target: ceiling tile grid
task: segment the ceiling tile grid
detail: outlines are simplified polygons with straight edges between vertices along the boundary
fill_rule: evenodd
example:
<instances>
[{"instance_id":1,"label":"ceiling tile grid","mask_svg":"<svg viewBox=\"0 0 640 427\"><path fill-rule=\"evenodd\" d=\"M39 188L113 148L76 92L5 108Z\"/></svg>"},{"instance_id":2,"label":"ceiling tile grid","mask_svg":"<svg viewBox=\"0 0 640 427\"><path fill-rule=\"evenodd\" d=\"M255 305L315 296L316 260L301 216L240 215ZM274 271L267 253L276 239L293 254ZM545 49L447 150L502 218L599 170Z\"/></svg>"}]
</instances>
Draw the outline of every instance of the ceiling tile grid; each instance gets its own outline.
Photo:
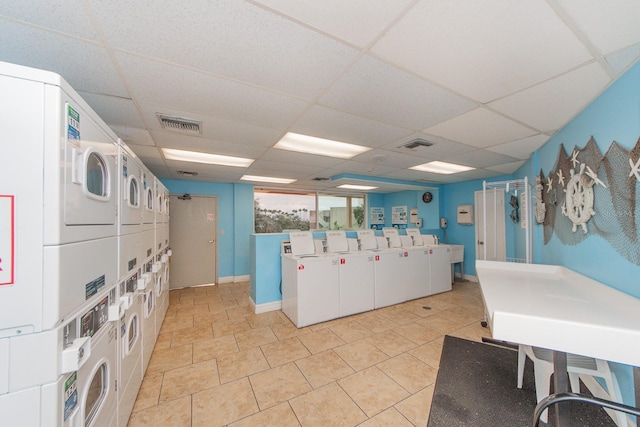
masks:
<instances>
[{"instance_id":1,"label":"ceiling tile grid","mask_svg":"<svg viewBox=\"0 0 640 427\"><path fill-rule=\"evenodd\" d=\"M527 158L640 58L640 3L636 0L593 2L578 0L458 0L328 0L320 2L294 2L287 0L186 0L179 2L148 0L131 1L111 0L6 0L0 3L0 60L60 73L150 168L159 177L236 183L243 174L291 177L298 179L290 188L333 189L336 183L313 181L313 177L351 174L409 181L447 183L512 174ZM297 153L272 148L287 131L366 146L372 149L349 160ZM165 160L159 147L194 150L256 159L249 168L234 168ZM202 135L189 137L160 128L156 112L202 121ZM406 169L435 159L471 165L478 169L449 176ZM411 150L401 146L417 137L435 145ZM176 171L192 170L199 175L187 179Z\"/></svg>"}]
</instances>

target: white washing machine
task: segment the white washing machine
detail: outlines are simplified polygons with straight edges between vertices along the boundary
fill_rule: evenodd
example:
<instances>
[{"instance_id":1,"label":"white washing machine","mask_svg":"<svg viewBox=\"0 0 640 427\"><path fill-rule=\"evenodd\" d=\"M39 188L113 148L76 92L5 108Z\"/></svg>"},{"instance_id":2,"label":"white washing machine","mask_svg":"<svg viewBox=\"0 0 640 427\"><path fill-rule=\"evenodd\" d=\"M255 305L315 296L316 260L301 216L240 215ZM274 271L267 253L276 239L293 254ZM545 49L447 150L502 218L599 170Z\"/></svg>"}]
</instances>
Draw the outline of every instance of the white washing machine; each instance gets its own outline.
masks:
<instances>
[{"instance_id":1,"label":"white washing machine","mask_svg":"<svg viewBox=\"0 0 640 427\"><path fill-rule=\"evenodd\" d=\"M374 255L375 297L374 303L376 308L384 307L400 303L407 300L407 289L408 273L407 262L408 252L401 247L401 241L396 229L390 229L396 233L387 233L383 236L376 236L376 241L378 245ZM373 230L362 230L357 232L359 237L368 233L373 233Z\"/></svg>"},{"instance_id":2,"label":"white washing machine","mask_svg":"<svg viewBox=\"0 0 640 427\"><path fill-rule=\"evenodd\" d=\"M143 294L139 289L144 282L140 267L135 272L119 284L121 299L125 302L123 313L119 321L118 338L119 343L118 348L119 357L118 376L118 425L126 426L134 405L138 391L143 379L142 343Z\"/></svg>"},{"instance_id":3,"label":"white washing machine","mask_svg":"<svg viewBox=\"0 0 640 427\"><path fill-rule=\"evenodd\" d=\"M282 253L282 310L298 328L333 319L339 317L339 283L338 256L331 254L315 254L315 247L311 231L290 233L291 253Z\"/></svg>"},{"instance_id":4,"label":"white washing machine","mask_svg":"<svg viewBox=\"0 0 640 427\"><path fill-rule=\"evenodd\" d=\"M143 361L142 372L145 372L152 354L155 344L157 336L157 330L159 333L159 325L156 329L156 293L155 289L156 283L156 276L159 272L159 268L155 261L155 257L150 257L143 266L143 276L149 279L148 283L142 294L142 341Z\"/></svg>"},{"instance_id":5,"label":"white washing machine","mask_svg":"<svg viewBox=\"0 0 640 427\"><path fill-rule=\"evenodd\" d=\"M407 282L407 300L421 298L431 294L430 261L430 252L429 248L425 246L422 236L417 228L406 229L406 236L401 236L403 247L408 254L407 260L408 262L408 270L409 278Z\"/></svg>"},{"instance_id":6,"label":"white washing machine","mask_svg":"<svg viewBox=\"0 0 640 427\"><path fill-rule=\"evenodd\" d=\"M96 311L100 308L100 313L110 315L109 320L115 322L118 318L121 304L117 298L115 285L110 288L101 290L96 299L72 312L64 323L53 329L37 333L21 334L0 339L0 394L14 392L43 384L55 382L63 374L69 372L70 360L79 361L88 344L79 338L87 336L87 331L95 331L96 328L80 328L80 324L88 324L83 316L88 307ZM83 317L84 323L78 320Z\"/></svg>"},{"instance_id":7,"label":"white washing machine","mask_svg":"<svg viewBox=\"0 0 640 427\"><path fill-rule=\"evenodd\" d=\"M374 309L375 282L374 273L374 255L371 251L349 252L349 244L344 230L326 231L327 251L338 255L339 271L339 316L341 317L372 310Z\"/></svg>"},{"instance_id":8,"label":"white washing machine","mask_svg":"<svg viewBox=\"0 0 640 427\"><path fill-rule=\"evenodd\" d=\"M89 305L61 329L59 346L65 349L59 353L45 348L33 348L31 352L23 354L21 363L11 363L10 382L16 375L15 370L20 370L22 366L29 366L34 370L42 370L41 365L54 364L60 372L53 380L17 391L0 395L0 409L3 424L40 427L51 426L117 426L117 401L116 392L117 370L117 341L116 322L119 312L119 307L111 303L116 299L116 291L115 287L94 305ZM43 354L47 356L37 358Z\"/></svg>"},{"instance_id":9,"label":"white washing machine","mask_svg":"<svg viewBox=\"0 0 640 427\"><path fill-rule=\"evenodd\" d=\"M160 331L168 306L169 294L168 289L168 285L165 280L166 274L165 268L169 257L163 251L156 253L156 264L158 270L155 276L155 283L154 287L156 308L156 337L160 332Z\"/></svg>"},{"instance_id":10,"label":"white washing machine","mask_svg":"<svg viewBox=\"0 0 640 427\"><path fill-rule=\"evenodd\" d=\"M430 259L431 294L435 294L452 290L452 282L450 262L451 258L451 248L447 245L429 246Z\"/></svg>"},{"instance_id":11,"label":"white washing machine","mask_svg":"<svg viewBox=\"0 0 640 427\"><path fill-rule=\"evenodd\" d=\"M119 252L118 259L118 276L121 281L126 278L137 269L143 266L145 260L151 257L151 254L154 253L155 238L155 234L153 230L147 230L142 232L122 235L118 236L118 248Z\"/></svg>"},{"instance_id":12,"label":"white washing machine","mask_svg":"<svg viewBox=\"0 0 640 427\"><path fill-rule=\"evenodd\" d=\"M119 148L119 172L118 176L119 200L119 235L143 232L144 229L142 225L143 197L144 196L143 185L143 168L142 163L124 142L120 141Z\"/></svg>"},{"instance_id":13,"label":"white washing machine","mask_svg":"<svg viewBox=\"0 0 640 427\"><path fill-rule=\"evenodd\" d=\"M76 309L96 298L101 289L117 282L117 186L117 137L64 80L56 74L0 62L0 116L2 120L0 139L4 141L0 165L0 263L0 338L34 333L57 327Z\"/></svg>"}]
</instances>

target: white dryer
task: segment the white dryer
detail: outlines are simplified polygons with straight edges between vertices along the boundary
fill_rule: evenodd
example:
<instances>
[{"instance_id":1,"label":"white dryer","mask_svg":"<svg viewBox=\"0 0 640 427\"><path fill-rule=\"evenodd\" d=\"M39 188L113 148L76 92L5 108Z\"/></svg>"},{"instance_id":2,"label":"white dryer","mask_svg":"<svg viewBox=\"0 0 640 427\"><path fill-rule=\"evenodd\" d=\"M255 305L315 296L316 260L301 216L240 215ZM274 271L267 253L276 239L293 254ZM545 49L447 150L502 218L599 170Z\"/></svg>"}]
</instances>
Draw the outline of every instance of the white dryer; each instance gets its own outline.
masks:
<instances>
[{"instance_id":1,"label":"white dryer","mask_svg":"<svg viewBox=\"0 0 640 427\"><path fill-rule=\"evenodd\" d=\"M142 222L144 230L155 229L156 203L155 182L154 175L143 165L142 180Z\"/></svg>"},{"instance_id":2,"label":"white dryer","mask_svg":"<svg viewBox=\"0 0 640 427\"><path fill-rule=\"evenodd\" d=\"M290 233L291 253L282 254L282 310L298 328L333 319L339 317L339 282L338 257L334 255L315 254L315 247L311 231Z\"/></svg>"},{"instance_id":3,"label":"white dryer","mask_svg":"<svg viewBox=\"0 0 640 427\"><path fill-rule=\"evenodd\" d=\"M124 303L123 313L119 321L118 338L119 343L118 384L118 425L125 426L131 414L143 377L142 364L142 346L143 293L139 290L144 281L141 275L141 270L139 269L119 284L121 299Z\"/></svg>"},{"instance_id":4,"label":"white dryer","mask_svg":"<svg viewBox=\"0 0 640 427\"><path fill-rule=\"evenodd\" d=\"M374 308L375 283L374 272L374 255L371 251L349 252L349 244L344 230L332 230L326 232L327 246L327 251L338 255L339 269L339 316L342 317L375 309Z\"/></svg>"},{"instance_id":5,"label":"white dryer","mask_svg":"<svg viewBox=\"0 0 640 427\"><path fill-rule=\"evenodd\" d=\"M118 187L119 189L119 235L143 232L142 222L143 200L144 193L143 184L143 164L125 143L119 140L119 175Z\"/></svg>"},{"instance_id":6,"label":"white dryer","mask_svg":"<svg viewBox=\"0 0 640 427\"><path fill-rule=\"evenodd\" d=\"M117 137L66 82L57 74L0 62L0 116L7 126L2 126L0 137L5 142L0 160L0 241L0 258L3 262L0 277L0 338L33 333L57 327L78 308L96 299L101 290L117 282L117 186Z\"/></svg>"},{"instance_id":7,"label":"white dryer","mask_svg":"<svg viewBox=\"0 0 640 427\"><path fill-rule=\"evenodd\" d=\"M417 228L406 229L406 236L401 236L403 247L408 254L407 261L409 278L407 282L407 300L421 298L431 294L430 259L430 252L429 248L425 246L422 236Z\"/></svg>"}]
</instances>

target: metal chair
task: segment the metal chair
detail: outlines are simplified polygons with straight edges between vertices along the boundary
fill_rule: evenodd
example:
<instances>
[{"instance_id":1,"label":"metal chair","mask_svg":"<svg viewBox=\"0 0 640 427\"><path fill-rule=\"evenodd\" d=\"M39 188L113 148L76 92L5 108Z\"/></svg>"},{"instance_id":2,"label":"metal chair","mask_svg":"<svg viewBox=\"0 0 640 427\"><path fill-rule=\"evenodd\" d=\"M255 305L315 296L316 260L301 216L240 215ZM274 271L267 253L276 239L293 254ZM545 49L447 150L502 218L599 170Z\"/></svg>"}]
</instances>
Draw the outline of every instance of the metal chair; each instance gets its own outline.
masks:
<instances>
[{"instance_id":1,"label":"metal chair","mask_svg":"<svg viewBox=\"0 0 640 427\"><path fill-rule=\"evenodd\" d=\"M603 378L606 388L611 400L622 403L622 396L616 376L610 369L606 361L578 355L567 354L567 369L572 393L580 393L579 374ZM534 364L534 372L537 402L539 402L549 395L550 383L550 378L554 371L553 360L553 351L525 345L519 345L518 358L518 388L522 388L525 361L528 356ZM626 415L619 411L614 411L616 424L620 427L628 427L628 422ZM546 409L540 419L547 423L548 415Z\"/></svg>"}]
</instances>

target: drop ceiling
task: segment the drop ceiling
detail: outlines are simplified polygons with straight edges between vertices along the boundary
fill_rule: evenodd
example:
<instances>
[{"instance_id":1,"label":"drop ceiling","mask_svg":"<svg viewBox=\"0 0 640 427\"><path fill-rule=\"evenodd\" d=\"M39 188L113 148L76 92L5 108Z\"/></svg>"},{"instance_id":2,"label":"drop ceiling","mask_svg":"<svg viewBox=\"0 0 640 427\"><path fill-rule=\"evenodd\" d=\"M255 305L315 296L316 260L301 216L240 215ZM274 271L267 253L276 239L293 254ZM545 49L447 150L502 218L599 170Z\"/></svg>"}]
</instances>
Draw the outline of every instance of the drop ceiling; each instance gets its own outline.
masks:
<instances>
[{"instance_id":1,"label":"drop ceiling","mask_svg":"<svg viewBox=\"0 0 640 427\"><path fill-rule=\"evenodd\" d=\"M300 1L284 0L105 1L101 0L6 0L0 3L0 60L53 71L64 77L159 178L185 179L178 171L193 171L199 174L188 179L233 183L246 174L297 179L290 188L320 190L333 188L350 176L397 183L384 189L410 188L511 174L553 135L640 58L640 3L636 0L611 0L604 2L577 0L349 0ZM277 150L272 146L289 131L371 147L370 151L347 160ZM161 148L172 148L256 159L248 169L165 160ZM202 123L199 136L182 135L161 128L157 113L192 119ZM407 168L435 160L471 166L476 170L449 175L418 172ZM434 143L413 151L402 146L416 137Z\"/></svg>"}]
</instances>

